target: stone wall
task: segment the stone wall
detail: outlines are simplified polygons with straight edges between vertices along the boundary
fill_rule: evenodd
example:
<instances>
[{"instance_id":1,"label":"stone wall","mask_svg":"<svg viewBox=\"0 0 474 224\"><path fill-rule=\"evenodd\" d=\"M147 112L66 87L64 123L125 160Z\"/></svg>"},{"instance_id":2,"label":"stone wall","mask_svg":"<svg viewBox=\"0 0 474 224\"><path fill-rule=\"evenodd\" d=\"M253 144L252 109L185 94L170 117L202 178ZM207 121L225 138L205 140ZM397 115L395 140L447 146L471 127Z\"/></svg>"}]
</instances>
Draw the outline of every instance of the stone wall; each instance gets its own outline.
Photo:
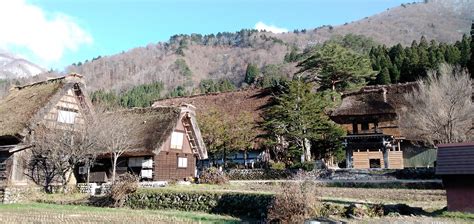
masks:
<instances>
[{"instance_id":1,"label":"stone wall","mask_svg":"<svg viewBox=\"0 0 474 224\"><path fill-rule=\"evenodd\" d=\"M11 187L4 187L4 188L0 190L0 202L3 204L9 204L22 202L27 200L32 193L40 191L40 188L36 187L26 186L15 186Z\"/></svg>"}]
</instances>

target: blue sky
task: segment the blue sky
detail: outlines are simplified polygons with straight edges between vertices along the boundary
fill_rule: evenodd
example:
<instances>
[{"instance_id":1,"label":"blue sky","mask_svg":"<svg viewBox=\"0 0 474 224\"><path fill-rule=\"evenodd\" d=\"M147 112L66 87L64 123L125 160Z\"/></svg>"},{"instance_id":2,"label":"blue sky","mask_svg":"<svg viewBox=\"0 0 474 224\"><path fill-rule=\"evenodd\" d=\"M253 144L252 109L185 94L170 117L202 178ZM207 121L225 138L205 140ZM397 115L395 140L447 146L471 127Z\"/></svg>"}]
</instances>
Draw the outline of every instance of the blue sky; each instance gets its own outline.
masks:
<instances>
[{"instance_id":1,"label":"blue sky","mask_svg":"<svg viewBox=\"0 0 474 224\"><path fill-rule=\"evenodd\" d=\"M197 33L206 34L227 31L237 31L243 28L254 28L258 22L292 31L293 29L313 28L323 25L338 25L363 18L378 13L408 1L396 0L276 0L271 1L265 0L166 0L105 0L101 1L87 0L2 0L0 4L0 21L2 21L2 7L15 18L8 19L9 25L4 32L12 31L10 37L0 37L0 48L26 58L42 66L61 70L66 66L75 62L82 61L101 55L111 55L136 47L168 40L171 35Z\"/></svg>"}]
</instances>

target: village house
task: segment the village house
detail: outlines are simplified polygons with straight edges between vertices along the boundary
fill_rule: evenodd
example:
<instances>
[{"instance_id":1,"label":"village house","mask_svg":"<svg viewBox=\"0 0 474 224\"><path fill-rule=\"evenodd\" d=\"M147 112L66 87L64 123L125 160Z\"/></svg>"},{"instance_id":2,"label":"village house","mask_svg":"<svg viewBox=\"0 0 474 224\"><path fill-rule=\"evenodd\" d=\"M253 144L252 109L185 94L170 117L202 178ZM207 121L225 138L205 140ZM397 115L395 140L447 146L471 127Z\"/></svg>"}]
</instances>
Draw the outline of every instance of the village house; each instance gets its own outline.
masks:
<instances>
[{"instance_id":1,"label":"village house","mask_svg":"<svg viewBox=\"0 0 474 224\"><path fill-rule=\"evenodd\" d=\"M346 153L346 168L379 168L402 169L405 167L420 166L433 166L436 151L430 150L414 145L410 140L405 138L399 127L399 115L405 110L407 105L403 94L413 91L416 87L416 83L412 83L385 85L369 86L364 87L358 91L345 93L342 96L342 104L330 114L331 119L337 123L342 125L347 132L344 142Z\"/></svg>"},{"instance_id":2,"label":"village house","mask_svg":"<svg viewBox=\"0 0 474 224\"><path fill-rule=\"evenodd\" d=\"M56 78L21 86L13 87L7 97L0 101L0 185L26 185L28 182L25 172L24 155L28 149L32 147L30 139L35 128L39 125L43 125L50 128L58 128L62 129L82 125L91 113L92 106L83 90L85 88L82 76L77 74L71 74L63 77Z\"/></svg>"},{"instance_id":3,"label":"village house","mask_svg":"<svg viewBox=\"0 0 474 224\"><path fill-rule=\"evenodd\" d=\"M457 211L474 213L474 142L468 143L459 143L438 145L438 152L437 159L436 174L442 177L443 183L446 190L448 209L450 211Z\"/></svg>"},{"instance_id":4,"label":"village house","mask_svg":"<svg viewBox=\"0 0 474 224\"><path fill-rule=\"evenodd\" d=\"M264 131L258 128L259 123L263 121L262 115L265 108L271 103L271 95L269 89L263 89L249 88L250 89L219 93L213 93L165 99L157 101L153 104L154 107L159 106L178 106L184 104L191 104L196 106L196 113L198 117L201 115L206 114L213 110L217 110L230 116L236 118L245 113L252 115L252 121L255 127L255 131L260 134ZM253 142L253 146L251 151L238 151L227 155L226 159L229 164L239 164L243 166L245 163L249 167L261 161L269 161L269 153L261 149L262 138L256 138ZM222 164L223 160L213 160L214 165Z\"/></svg>"},{"instance_id":5,"label":"village house","mask_svg":"<svg viewBox=\"0 0 474 224\"><path fill-rule=\"evenodd\" d=\"M183 180L189 180L197 175L197 168L200 160L207 159L207 152L206 147L202 139L195 115L195 110L194 106L186 104L179 107L169 107L137 108L112 112L111 115L117 115L131 122L134 127L130 128L135 131L130 136L133 147L120 156L117 163L117 176L127 172L139 176L141 180L154 181ZM111 155L104 154L99 157L94 166L91 167L89 181L99 183L109 182L111 175ZM85 169L82 169L78 172L81 174L84 182L87 174Z\"/></svg>"}]
</instances>

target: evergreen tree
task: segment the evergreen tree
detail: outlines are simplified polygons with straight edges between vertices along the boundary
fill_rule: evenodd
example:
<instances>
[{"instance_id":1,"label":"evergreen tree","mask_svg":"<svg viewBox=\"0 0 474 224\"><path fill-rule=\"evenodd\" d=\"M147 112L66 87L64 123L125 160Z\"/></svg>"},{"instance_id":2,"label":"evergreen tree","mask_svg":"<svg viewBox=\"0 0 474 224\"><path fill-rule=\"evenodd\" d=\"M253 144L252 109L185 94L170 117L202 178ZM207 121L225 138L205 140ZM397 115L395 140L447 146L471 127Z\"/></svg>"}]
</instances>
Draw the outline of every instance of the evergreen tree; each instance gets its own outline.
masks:
<instances>
[{"instance_id":1,"label":"evergreen tree","mask_svg":"<svg viewBox=\"0 0 474 224\"><path fill-rule=\"evenodd\" d=\"M391 82L390 74L388 68L384 68L377 76L376 81L377 84L386 85L386 84L390 84Z\"/></svg>"},{"instance_id":2,"label":"evergreen tree","mask_svg":"<svg viewBox=\"0 0 474 224\"><path fill-rule=\"evenodd\" d=\"M471 56L471 51L470 46L471 42L470 38L466 35L463 35L463 36L462 40L457 42L456 44L460 52L460 60L459 64L463 67L467 67Z\"/></svg>"},{"instance_id":3,"label":"evergreen tree","mask_svg":"<svg viewBox=\"0 0 474 224\"><path fill-rule=\"evenodd\" d=\"M325 44L314 52L310 52L306 59L299 63L297 67L301 67L298 73L310 72L310 78L313 78L319 81L322 89L329 89L342 91L353 86L365 85L367 81L373 79L376 74L372 69L370 60L367 56L358 54L339 45L330 43L331 44Z\"/></svg>"},{"instance_id":4,"label":"evergreen tree","mask_svg":"<svg viewBox=\"0 0 474 224\"><path fill-rule=\"evenodd\" d=\"M276 136L283 137L285 140L290 142L290 148L295 147L299 150L302 162L307 161L311 161L311 140L321 139L322 134L333 128L330 121L323 111L328 103L320 94L311 93L312 86L299 80L294 80L289 82L283 93L274 98L274 105L268 109L265 114L265 120L264 125L267 130Z\"/></svg>"},{"instance_id":5,"label":"evergreen tree","mask_svg":"<svg viewBox=\"0 0 474 224\"><path fill-rule=\"evenodd\" d=\"M254 64L248 64L247 67L244 81L248 84L253 84L255 80L259 73L259 71L258 67Z\"/></svg>"}]
</instances>

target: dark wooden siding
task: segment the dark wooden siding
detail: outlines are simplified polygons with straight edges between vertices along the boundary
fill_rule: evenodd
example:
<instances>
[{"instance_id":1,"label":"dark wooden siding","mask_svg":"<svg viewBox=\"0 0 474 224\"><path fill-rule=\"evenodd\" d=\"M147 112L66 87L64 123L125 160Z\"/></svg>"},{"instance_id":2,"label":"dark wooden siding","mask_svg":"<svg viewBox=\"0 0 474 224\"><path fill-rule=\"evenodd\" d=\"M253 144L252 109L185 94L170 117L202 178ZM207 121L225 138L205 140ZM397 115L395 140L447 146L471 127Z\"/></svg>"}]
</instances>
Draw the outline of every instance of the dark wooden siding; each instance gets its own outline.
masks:
<instances>
[{"instance_id":1,"label":"dark wooden siding","mask_svg":"<svg viewBox=\"0 0 474 224\"><path fill-rule=\"evenodd\" d=\"M437 161L436 174L441 175L453 175L470 174L474 174L474 143L463 143L465 144L460 144L440 145L438 148Z\"/></svg>"},{"instance_id":2,"label":"dark wooden siding","mask_svg":"<svg viewBox=\"0 0 474 224\"><path fill-rule=\"evenodd\" d=\"M443 184L446 189L448 208L449 211L474 212L474 175L443 175Z\"/></svg>"},{"instance_id":3,"label":"dark wooden siding","mask_svg":"<svg viewBox=\"0 0 474 224\"><path fill-rule=\"evenodd\" d=\"M1 170L0 171L0 186L8 184L10 180L12 163L12 155L7 152L0 152L0 158L2 158L2 160L5 160L3 164L5 164L5 169Z\"/></svg>"},{"instance_id":4,"label":"dark wooden siding","mask_svg":"<svg viewBox=\"0 0 474 224\"><path fill-rule=\"evenodd\" d=\"M194 177L195 173L196 163L196 159L195 154L175 152L163 151L155 156L154 163L154 181L163 180L180 180L189 179L190 177ZM187 168L178 168L178 157L187 158Z\"/></svg>"}]
</instances>

